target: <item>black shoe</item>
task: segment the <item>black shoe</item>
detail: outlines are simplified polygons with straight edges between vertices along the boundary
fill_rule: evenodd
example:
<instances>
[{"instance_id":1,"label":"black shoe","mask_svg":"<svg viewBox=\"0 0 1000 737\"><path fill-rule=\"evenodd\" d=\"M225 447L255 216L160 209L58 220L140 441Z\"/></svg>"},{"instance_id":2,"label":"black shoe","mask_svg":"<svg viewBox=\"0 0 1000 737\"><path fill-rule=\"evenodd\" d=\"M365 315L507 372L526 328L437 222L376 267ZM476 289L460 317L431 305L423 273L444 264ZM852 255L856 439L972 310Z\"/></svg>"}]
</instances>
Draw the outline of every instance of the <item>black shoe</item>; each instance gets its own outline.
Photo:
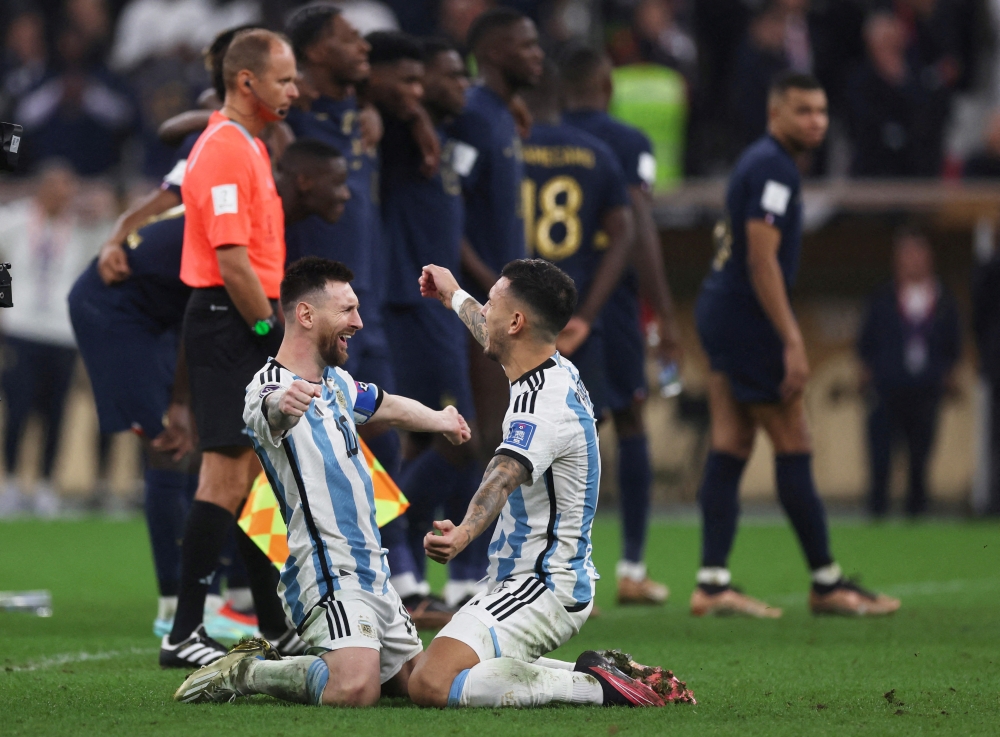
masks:
<instances>
[{"instance_id":1,"label":"black shoe","mask_svg":"<svg viewBox=\"0 0 1000 737\"><path fill-rule=\"evenodd\" d=\"M279 637L270 641L271 645L276 649L281 656L285 657L303 655L308 648L308 644L299 636L295 627L290 625L288 630Z\"/></svg>"},{"instance_id":2,"label":"black shoe","mask_svg":"<svg viewBox=\"0 0 1000 737\"><path fill-rule=\"evenodd\" d=\"M226 655L228 651L225 646L207 636L203 625L199 625L197 629L187 638L176 645L169 642L169 633L162 638L159 656L159 663L162 668L198 668L209 664Z\"/></svg>"},{"instance_id":3,"label":"black shoe","mask_svg":"<svg viewBox=\"0 0 1000 737\"><path fill-rule=\"evenodd\" d=\"M431 595L425 596L418 594L414 594L402 599L403 604L418 630L423 629L439 629L449 623L457 609L448 607L442 599Z\"/></svg>"},{"instance_id":4,"label":"black shoe","mask_svg":"<svg viewBox=\"0 0 1000 737\"><path fill-rule=\"evenodd\" d=\"M594 651L586 651L577 658L574 670L595 677L601 685L603 693L603 706L651 707L664 707L664 699L647 685L630 677L616 667L613 662Z\"/></svg>"}]
</instances>

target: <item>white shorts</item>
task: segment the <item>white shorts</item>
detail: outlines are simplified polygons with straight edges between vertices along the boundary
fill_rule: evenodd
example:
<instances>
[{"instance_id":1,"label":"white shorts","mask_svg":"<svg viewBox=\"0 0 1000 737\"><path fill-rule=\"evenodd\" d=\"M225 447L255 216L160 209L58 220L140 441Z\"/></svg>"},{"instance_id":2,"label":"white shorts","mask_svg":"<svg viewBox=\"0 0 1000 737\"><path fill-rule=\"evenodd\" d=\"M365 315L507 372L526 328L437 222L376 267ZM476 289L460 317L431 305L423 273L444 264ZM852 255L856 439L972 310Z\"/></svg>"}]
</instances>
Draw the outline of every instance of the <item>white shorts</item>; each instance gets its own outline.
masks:
<instances>
[{"instance_id":1,"label":"white shorts","mask_svg":"<svg viewBox=\"0 0 1000 737\"><path fill-rule=\"evenodd\" d=\"M387 593L383 595L357 590L336 592L334 600L323 601L312 609L302 629L302 638L308 645L332 651L352 647L370 648L380 652L380 682L385 683L395 676L406 662L417 656L423 649L417 630L395 590L390 585Z\"/></svg>"},{"instance_id":2,"label":"white shorts","mask_svg":"<svg viewBox=\"0 0 1000 737\"><path fill-rule=\"evenodd\" d=\"M465 643L475 651L482 662L493 658L506 657L531 662L563 645L579 632L594 606L591 600L583 610L569 612L537 577L524 575L504 580L487 593L477 595L461 608L436 637L448 637Z\"/></svg>"}]
</instances>

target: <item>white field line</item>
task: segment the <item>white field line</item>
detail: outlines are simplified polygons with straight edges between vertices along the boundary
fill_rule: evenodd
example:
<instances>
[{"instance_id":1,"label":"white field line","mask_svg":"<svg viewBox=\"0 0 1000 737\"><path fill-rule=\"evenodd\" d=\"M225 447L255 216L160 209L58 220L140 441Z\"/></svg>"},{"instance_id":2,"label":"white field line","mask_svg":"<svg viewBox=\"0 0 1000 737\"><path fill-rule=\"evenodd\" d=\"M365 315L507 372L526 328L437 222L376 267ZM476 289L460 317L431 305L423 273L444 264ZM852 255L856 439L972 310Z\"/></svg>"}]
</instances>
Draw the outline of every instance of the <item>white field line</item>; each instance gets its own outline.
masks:
<instances>
[{"instance_id":1,"label":"white field line","mask_svg":"<svg viewBox=\"0 0 1000 737\"><path fill-rule=\"evenodd\" d=\"M149 655L159 652L154 648L133 648L125 650L118 650L93 653L81 652L60 654L30 662L21 666L10 666L0 667L0 669L9 672L28 672L66 665L94 661L108 660L131 655Z\"/></svg>"}]
</instances>

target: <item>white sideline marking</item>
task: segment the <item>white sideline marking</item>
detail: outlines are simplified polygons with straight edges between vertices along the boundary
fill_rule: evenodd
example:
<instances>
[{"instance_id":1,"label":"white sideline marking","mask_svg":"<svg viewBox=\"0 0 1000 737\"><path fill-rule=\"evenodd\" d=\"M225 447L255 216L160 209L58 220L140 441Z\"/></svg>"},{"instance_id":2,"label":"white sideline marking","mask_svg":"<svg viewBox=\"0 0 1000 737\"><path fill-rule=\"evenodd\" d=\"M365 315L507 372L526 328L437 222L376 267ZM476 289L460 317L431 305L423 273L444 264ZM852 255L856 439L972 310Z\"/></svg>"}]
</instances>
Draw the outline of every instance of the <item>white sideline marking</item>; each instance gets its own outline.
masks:
<instances>
[{"instance_id":1,"label":"white sideline marking","mask_svg":"<svg viewBox=\"0 0 1000 737\"><path fill-rule=\"evenodd\" d=\"M80 652L76 653L65 653L45 658L20 666L4 666L3 670L10 672L29 672L54 667L82 662L108 660L129 655L149 655L158 652L158 649L142 648L132 648L125 650L107 651L95 653Z\"/></svg>"}]
</instances>

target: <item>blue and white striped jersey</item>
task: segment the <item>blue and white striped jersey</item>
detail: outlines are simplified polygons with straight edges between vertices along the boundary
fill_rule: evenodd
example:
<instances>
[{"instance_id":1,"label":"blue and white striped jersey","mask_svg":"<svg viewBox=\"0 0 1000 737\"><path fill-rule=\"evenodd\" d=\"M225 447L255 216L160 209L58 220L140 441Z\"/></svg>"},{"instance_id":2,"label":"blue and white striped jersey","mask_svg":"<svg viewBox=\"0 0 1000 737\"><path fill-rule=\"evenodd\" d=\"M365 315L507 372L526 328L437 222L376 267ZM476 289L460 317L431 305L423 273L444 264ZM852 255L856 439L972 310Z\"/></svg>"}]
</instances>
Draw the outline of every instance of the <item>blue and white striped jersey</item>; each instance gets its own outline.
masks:
<instances>
[{"instance_id":1,"label":"blue and white striped jersey","mask_svg":"<svg viewBox=\"0 0 1000 737\"><path fill-rule=\"evenodd\" d=\"M591 559L591 532L598 499L600 468L597 427L592 403L575 365L558 353L512 383L510 404L504 420L505 438L495 453L517 458L531 473L531 480L511 493L499 517L490 549L489 586L516 575L535 575L547 585L566 608L582 608L593 598L595 582L599 577Z\"/></svg>"},{"instance_id":2,"label":"blue and white striped jersey","mask_svg":"<svg viewBox=\"0 0 1000 737\"><path fill-rule=\"evenodd\" d=\"M266 419L263 398L300 379L271 358L246 388L244 417L257 454L276 495L288 532L289 556L282 571L278 592L290 617L297 626L304 622L311 608L340 590L361 590L382 595L388 591L389 570L376 521L373 483L364 456L360 452L356 426L365 422L379 409L383 396L379 387L354 381L343 369L328 367L323 372L321 397L314 398L308 411L289 432L275 435Z\"/></svg>"}]
</instances>

